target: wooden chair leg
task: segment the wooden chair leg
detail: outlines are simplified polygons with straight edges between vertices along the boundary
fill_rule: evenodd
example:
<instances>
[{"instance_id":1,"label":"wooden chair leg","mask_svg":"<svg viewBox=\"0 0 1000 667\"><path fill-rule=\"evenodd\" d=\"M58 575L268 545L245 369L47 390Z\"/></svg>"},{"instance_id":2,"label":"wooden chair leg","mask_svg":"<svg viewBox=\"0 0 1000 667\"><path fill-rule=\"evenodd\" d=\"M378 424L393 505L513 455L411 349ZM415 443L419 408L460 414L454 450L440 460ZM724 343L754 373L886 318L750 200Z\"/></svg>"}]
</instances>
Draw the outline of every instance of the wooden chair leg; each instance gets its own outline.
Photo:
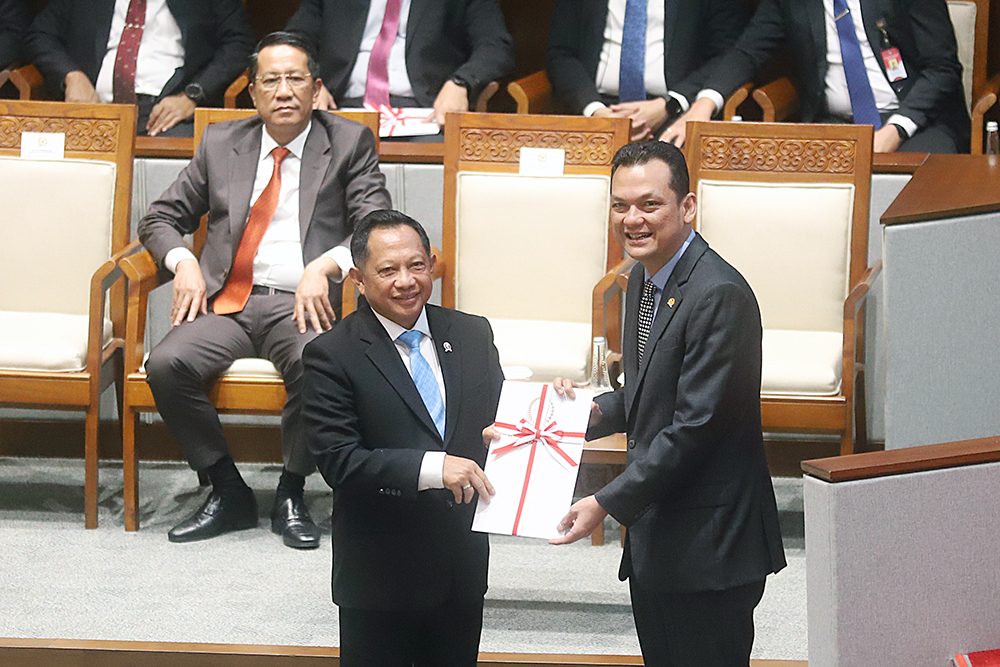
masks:
<instances>
[{"instance_id":1,"label":"wooden chair leg","mask_svg":"<svg viewBox=\"0 0 1000 667\"><path fill-rule=\"evenodd\" d=\"M123 416L123 433L122 437L124 488L124 519L126 531L137 531L139 527L138 498L138 476L135 440L138 414L126 403Z\"/></svg>"},{"instance_id":2,"label":"wooden chair leg","mask_svg":"<svg viewBox=\"0 0 1000 667\"><path fill-rule=\"evenodd\" d=\"M626 534L626 529L623 525L620 528L620 544L623 548L625 544Z\"/></svg>"},{"instance_id":3,"label":"wooden chair leg","mask_svg":"<svg viewBox=\"0 0 1000 667\"><path fill-rule=\"evenodd\" d=\"M591 544L594 546L602 546L604 543L604 528L602 522L591 534Z\"/></svg>"},{"instance_id":4,"label":"wooden chair leg","mask_svg":"<svg viewBox=\"0 0 1000 667\"><path fill-rule=\"evenodd\" d=\"M85 420L85 524L87 529L94 529L98 527L98 465L99 461L98 452L99 403L92 403L91 407L87 410Z\"/></svg>"}]
</instances>

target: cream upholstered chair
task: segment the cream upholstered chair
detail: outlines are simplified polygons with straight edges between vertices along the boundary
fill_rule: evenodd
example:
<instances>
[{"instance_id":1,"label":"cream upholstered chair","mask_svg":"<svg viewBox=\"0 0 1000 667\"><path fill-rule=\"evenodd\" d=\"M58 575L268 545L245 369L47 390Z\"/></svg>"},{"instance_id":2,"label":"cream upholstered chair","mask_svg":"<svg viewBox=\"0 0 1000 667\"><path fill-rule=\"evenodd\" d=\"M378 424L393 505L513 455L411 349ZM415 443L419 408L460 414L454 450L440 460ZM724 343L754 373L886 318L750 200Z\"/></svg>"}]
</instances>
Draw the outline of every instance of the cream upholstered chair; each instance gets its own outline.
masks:
<instances>
[{"instance_id":1,"label":"cream upholstered chair","mask_svg":"<svg viewBox=\"0 0 1000 667\"><path fill-rule=\"evenodd\" d=\"M533 381L549 381L557 375L583 381L588 377L592 337L606 333L593 316L592 287L623 255L608 230L610 163L615 152L628 141L629 121L620 119L494 114L458 114L450 117L445 129L445 157L442 302L446 306L486 316L491 322L503 366L530 367ZM519 162L524 147L558 149L565 157L565 169L555 175L520 175ZM619 331L614 327L607 334L615 341Z\"/></svg>"},{"instance_id":2,"label":"cream upholstered chair","mask_svg":"<svg viewBox=\"0 0 1000 667\"><path fill-rule=\"evenodd\" d=\"M853 418L857 416L859 446L864 446L863 363L862 320L858 316L860 304L880 266L867 268L867 239L873 130L871 126L740 123L692 123L689 128L688 158L693 190L699 199L696 227L713 249L740 271L752 286L760 307L764 332L761 398L765 431L830 432L841 435L841 453L853 453Z\"/></svg>"},{"instance_id":3,"label":"cream upholstered chair","mask_svg":"<svg viewBox=\"0 0 1000 667\"><path fill-rule=\"evenodd\" d=\"M965 98L971 117L971 153L982 155L985 119L985 115L995 104L1000 93L1000 73L987 81L990 0L947 0L949 15L955 32L958 49L958 57L963 69L963 83ZM789 79L782 78L753 90L753 98L761 106L764 122L783 121L794 115L798 108L797 90Z\"/></svg>"},{"instance_id":4,"label":"cream upholstered chair","mask_svg":"<svg viewBox=\"0 0 1000 667\"><path fill-rule=\"evenodd\" d=\"M124 292L116 262L127 243L135 125L134 108L120 105L74 105L46 102L0 101L0 201L4 201L0 224L0 281L7 287L0 292L0 402L1 406L85 411L85 523L88 528L97 528L99 407L101 392L117 379L120 387L121 353L124 335ZM65 159L24 159L17 157L23 132L47 132L65 134Z\"/></svg>"},{"instance_id":5,"label":"cream upholstered chair","mask_svg":"<svg viewBox=\"0 0 1000 667\"><path fill-rule=\"evenodd\" d=\"M148 252L144 251L124 258L120 264L129 281L127 328L125 351L123 430L124 501L125 530L134 531L139 529L138 492L138 459L136 453L136 421L140 413L156 411L155 401L147 384L144 363L149 346L145 343L148 293L160 284L157 268ZM256 358L237 359L219 378L209 392L209 397L219 412L237 414L280 415L286 399L284 384L279 372L269 360ZM245 118L257 114L255 109L197 109L195 117L195 143L199 141L207 125L216 122ZM341 112L340 115L365 124L374 132L377 143L378 117L377 113ZM195 253L200 255L208 224L204 218L201 226L194 236L193 243Z\"/></svg>"}]
</instances>

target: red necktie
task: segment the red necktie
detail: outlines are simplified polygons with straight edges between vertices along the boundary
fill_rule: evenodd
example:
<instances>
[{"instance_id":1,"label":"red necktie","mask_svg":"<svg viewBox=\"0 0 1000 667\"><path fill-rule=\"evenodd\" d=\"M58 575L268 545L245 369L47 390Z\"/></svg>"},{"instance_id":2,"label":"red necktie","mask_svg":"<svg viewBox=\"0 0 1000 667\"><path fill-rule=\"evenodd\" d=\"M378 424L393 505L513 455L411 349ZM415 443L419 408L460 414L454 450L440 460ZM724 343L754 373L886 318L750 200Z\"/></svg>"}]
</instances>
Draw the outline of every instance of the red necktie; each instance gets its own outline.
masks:
<instances>
[{"instance_id":1,"label":"red necktie","mask_svg":"<svg viewBox=\"0 0 1000 667\"><path fill-rule=\"evenodd\" d=\"M390 106L388 72L388 61L392 47L398 32L401 8L401 0L387 0L386 8L381 29L372 48L368 66L364 102L379 108L383 106Z\"/></svg>"},{"instance_id":2,"label":"red necktie","mask_svg":"<svg viewBox=\"0 0 1000 667\"><path fill-rule=\"evenodd\" d=\"M252 289L253 279L253 263L260 243L273 218L277 206L281 185L280 164L291 152L285 147L277 147L270 152L275 162L271 178L252 208L233 262L228 279L213 304L213 311L217 314L230 314L242 311L248 300Z\"/></svg>"},{"instance_id":3,"label":"red necktie","mask_svg":"<svg viewBox=\"0 0 1000 667\"><path fill-rule=\"evenodd\" d=\"M130 0L123 30L117 52L113 74L113 102L131 104L136 103L135 83L138 52L143 33L146 10L146 0Z\"/></svg>"}]
</instances>

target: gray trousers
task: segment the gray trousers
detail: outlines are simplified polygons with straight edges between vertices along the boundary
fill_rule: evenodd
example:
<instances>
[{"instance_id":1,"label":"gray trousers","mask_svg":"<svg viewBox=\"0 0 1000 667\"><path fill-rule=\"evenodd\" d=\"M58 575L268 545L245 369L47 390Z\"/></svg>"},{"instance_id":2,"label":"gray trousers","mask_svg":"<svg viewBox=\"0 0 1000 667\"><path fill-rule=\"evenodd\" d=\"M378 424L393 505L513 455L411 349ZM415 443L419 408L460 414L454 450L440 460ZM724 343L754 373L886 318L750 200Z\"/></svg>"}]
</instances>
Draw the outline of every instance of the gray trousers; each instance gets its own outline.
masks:
<instances>
[{"instance_id":1,"label":"gray trousers","mask_svg":"<svg viewBox=\"0 0 1000 667\"><path fill-rule=\"evenodd\" d=\"M207 468L229 453L218 414L206 393L208 386L238 358L265 357L274 364L284 380L287 396L282 416L283 463L287 470L305 476L316 468L302 432L300 402L303 368L301 357L304 346L318 335L310 328L302 335L292 317L296 297L288 292L271 295L251 295L243 312L227 315L207 314L173 328L153 350L146 363L147 381L152 391L157 407L167 426L181 445L191 467L197 471Z\"/></svg>"}]
</instances>

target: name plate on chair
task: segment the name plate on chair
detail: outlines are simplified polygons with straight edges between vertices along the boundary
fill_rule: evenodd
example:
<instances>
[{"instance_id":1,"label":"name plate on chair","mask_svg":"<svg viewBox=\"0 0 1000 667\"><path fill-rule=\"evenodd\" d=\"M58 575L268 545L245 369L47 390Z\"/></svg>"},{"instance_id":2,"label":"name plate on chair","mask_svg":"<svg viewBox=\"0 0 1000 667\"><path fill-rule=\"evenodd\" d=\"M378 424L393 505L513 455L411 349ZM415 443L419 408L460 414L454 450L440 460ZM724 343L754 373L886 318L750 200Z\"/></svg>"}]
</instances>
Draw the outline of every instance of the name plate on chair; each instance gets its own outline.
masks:
<instances>
[{"instance_id":1,"label":"name plate on chair","mask_svg":"<svg viewBox=\"0 0 1000 667\"><path fill-rule=\"evenodd\" d=\"M31 132L21 132L20 158L43 159L53 159L60 160L64 158L65 138L65 133Z\"/></svg>"},{"instance_id":2,"label":"name plate on chair","mask_svg":"<svg viewBox=\"0 0 1000 667\"><path fill-rule=\"evenodd\" d=\"M521 147L519 157L519 174L529 176L560 176L564 174L565 150L530 147Z\"/></svg>"}]
</instances>

